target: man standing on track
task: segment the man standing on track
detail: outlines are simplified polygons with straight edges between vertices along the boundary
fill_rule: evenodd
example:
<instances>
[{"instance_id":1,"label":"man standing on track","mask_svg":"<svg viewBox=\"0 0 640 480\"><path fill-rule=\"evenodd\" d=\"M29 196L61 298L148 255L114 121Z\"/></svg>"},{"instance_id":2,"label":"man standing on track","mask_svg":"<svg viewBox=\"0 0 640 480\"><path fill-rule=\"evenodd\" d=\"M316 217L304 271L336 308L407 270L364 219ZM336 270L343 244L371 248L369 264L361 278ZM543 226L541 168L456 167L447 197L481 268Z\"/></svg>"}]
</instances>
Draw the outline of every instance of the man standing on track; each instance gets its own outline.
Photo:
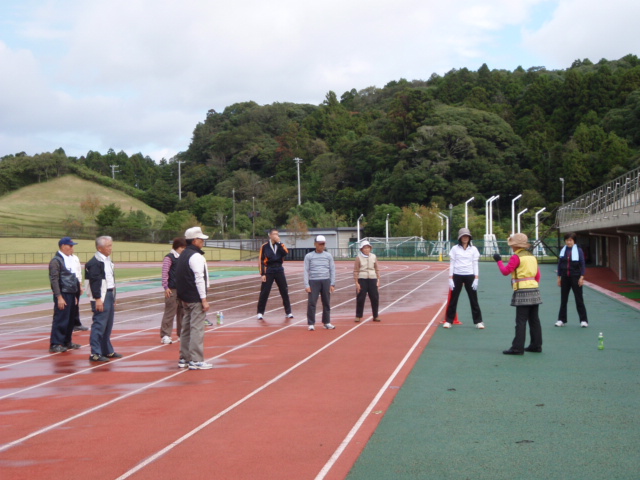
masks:
<instances>
[{"instance_id":1,"label":"man standing on track","mask_svg":"<svg viewBox=\"0 0 640 480\"><path fill-rule=\"evenodd\" d=\"M202 248L208 236L203 234L201 227L193 227L186 230L185 235L187 246L177 261L176 274L177 295L183 306L183 318L181 335L180 358L178 364L179 369L187 367L191 370L210 369L214 366L204 361L204 337L206 313L210 307L207 300L207 289L209 285L209 278L206 262Z\"/></svg>"},{"instance_id":2,"label":"man standing on track","mask_svg":"<svg viewBox=\"0 0 640 480\"><path fill-rule=\"evenodd\" d=\"M70 237L63 237L59 242L59 250L49 263L49 273L51 288L53 292L54 307L49 353L60 353L65 352L69 349L77 349L81 346L72 342L73 324L72 311L77 301L76 295L80 289L80 285L74 270L74 262L72 258L74 247L77 243L73 242Z\"/></svg>"},{"instance_id":3,"label":"man standing on track","mask_svg":"<svg viewBox=\"0 0 640 480\"><path fill-rule=\"evenodd\" d=\"M308 294L307 322L309 331L315 330L315 324L316 306L319 295L321 297L323 307L322 320L325 329L334 329L335 327L330 322L330 296L335 290L335 267L334 260L331 254L325 251L326 241L324 235L318 235L314 242L316 250L309 253L305 256L304 263L304 280L305 290Z\"/></svg>"},{"instance_id":4,"label":"man standing on track","mask_svg":"<svg viewBox=\"0 0 640 480\"><path fill-rule=\"evenodd\" d=\"M96 239L97 253L85 264L85 278L89 285L88 294L91 301L91 306L93 314L93 320L90 337L91 350L90 361L95 362L105 362L111 359L122 358L121 354L115 352L110 339L114 322L115 310L115 300L116 299L114 265L111 259L113 247L113 239L109 236L101 236Z\"/></svg>"},{"instance_id":5,"label":"man standing on track","mask_svg":"<svg viewBox=\"0 0 640 480\"><path fill-rule=\"evenodd\" d=\"M273 228L269 232L269 241L262 245L259 254L259 267L262 280L261 288L257 310L257 320L263 320L264 313L274 280L278 287L282 300L285 311L286 319L290 319L294 318L292 313L290 301L288 293L288 287L284 271L283 264L284 257L288 254L288 250L280 240L278 229Z\"/></svg>"}]
</instances>

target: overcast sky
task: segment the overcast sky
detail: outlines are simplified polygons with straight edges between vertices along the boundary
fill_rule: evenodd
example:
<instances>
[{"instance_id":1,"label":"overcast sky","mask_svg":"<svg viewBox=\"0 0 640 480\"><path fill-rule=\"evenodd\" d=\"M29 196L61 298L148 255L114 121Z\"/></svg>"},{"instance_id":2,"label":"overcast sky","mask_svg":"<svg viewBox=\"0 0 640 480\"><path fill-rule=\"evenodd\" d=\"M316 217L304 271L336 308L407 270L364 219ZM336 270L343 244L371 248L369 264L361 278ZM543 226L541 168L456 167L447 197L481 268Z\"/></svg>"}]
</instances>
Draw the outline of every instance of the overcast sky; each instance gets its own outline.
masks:
<instances>
[{"instance_id":1,"label":"overcast sky","mask_svg":"<svg viewBox=\"0 0 640 480\"><path fill-rule=\"evenodd\" d=\"M220 112L233 103L252 100L262 105L282 101L320 105L331 89L339 96L352 88L381 87L393 79L428 79L431 74L465 67L476 71L484 62L492 69L541 66L551 69L567 69L575 59L614 60L630 53L640 56L640 35L637 30L640 8L639 0L322 0L306 2L298 0L185 0L160 2L156 0L1 0L0 5L0 156L23 151L30 155L62 147L68 155L81 156L91 150L105 153L110 148L130 154L139 152L156 160L167 159L188 147L194 127L210 108Z\"/></svg>"}]
</instances>

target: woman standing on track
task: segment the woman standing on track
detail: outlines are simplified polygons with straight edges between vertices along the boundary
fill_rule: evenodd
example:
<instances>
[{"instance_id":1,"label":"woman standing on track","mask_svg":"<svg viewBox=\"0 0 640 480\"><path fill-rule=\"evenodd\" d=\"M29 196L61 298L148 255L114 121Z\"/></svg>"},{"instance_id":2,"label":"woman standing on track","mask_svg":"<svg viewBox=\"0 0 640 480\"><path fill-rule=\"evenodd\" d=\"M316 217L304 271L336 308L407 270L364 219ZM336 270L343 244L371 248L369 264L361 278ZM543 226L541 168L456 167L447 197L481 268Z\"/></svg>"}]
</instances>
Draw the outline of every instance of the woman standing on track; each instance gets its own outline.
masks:
<instances>
[{"instance_id":1,"label":"woman standing on track","mask_svg":"<svg viewBox=\"0 0 640 480\"><path fill-rule=\"evenodd\" d=\"M360 322L363 316L364 306L367 295L368 295L371 303L373 317L373 321L380 322L381 320L378 315L379 301L379 294L378 290L380 283L380 277L377 259L376 255L372 253L372 248L369 242L365 240L360 243L360 254L356 257L354 267L354 278L356 286L357 299L356 300L356 315L355 322Z\"/></svg>"},{"instance_id":2,"label":"woman standing on track","mask_svg":"<svg viewBox=\"0 0 640 480\"><path fill-rule=\"evenodd\" d=\"M458 299L464 285L468 295L471 307L473 321L477 329L484 329L485 326L482 320L482 316L478 301L477 294L479 275L478 263L480 255L476 247L471 245L472 235L468 228L460 228L458 236L458 244L453 247L450 252L449 286L451 291L451 296L446 313L446 320L442 327L447 328L451 328L456 314Z\"/></svg>"},{"instance_id":3,"label":"woman standing on track","mask_svg":"<svg viewBox=\"0 0 640 480\"><path fill-rule=\"evenodd\" d=\"M577 310L579 317L581 327L584 328L588 327L588 323L587 312L584 304L582 288L586 269L584 254L582 250L576 243L577 238L575 233L571 232L564 235L565 247L560 251L557 274L557 283L561 290L561 304L558 316L558 320L555 324L556 327L562 327L566 325L567 321L567 304L570 291L573 291Z\"/></svg>"},{"instance_id":4,"label":"woman standing on track","mask_svg":"<svg viewBox=\"0 0 640 480\"><path fill-rule=\"evenodd\" d=\"M523 355L525 351L540 353L542 349L542 341L541 326L538 313L539 304L542 303L539 289L540 273L536 257L528 250L530 246L527 235L521 233L517 233L508 238L508 244L514 252L506 266L503 263L500 255L495 253L493 257L503 275L512 275L513 294L511 304L516 307L516 319L515 335L511 348L502 352L507 355ZM530 345L525 348L526 332L526 326L529 322L530 336Z\"/></svg>"}]
</instances>

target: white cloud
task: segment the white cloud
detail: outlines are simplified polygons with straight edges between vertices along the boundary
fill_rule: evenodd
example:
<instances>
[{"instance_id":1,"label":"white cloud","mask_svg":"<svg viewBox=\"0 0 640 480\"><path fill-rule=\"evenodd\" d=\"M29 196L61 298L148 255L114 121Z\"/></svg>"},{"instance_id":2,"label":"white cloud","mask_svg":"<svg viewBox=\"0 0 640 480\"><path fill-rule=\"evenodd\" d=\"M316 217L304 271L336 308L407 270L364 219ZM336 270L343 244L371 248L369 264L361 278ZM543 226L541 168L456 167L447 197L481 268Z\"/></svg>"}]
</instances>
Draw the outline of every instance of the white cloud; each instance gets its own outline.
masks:
<instances>
[{"instance_id":1,"label":"white cloud","mask_svg":"<svg viewBox=\"0 0 640 480\"><path fill-rule=\"evenodd\" d=\"M596 64L602 57L612 61L631 53L636 55L640 54L640 36L637 31L637 24L640 17L640 2L633 0L609 0L605 2L597 0L560 0L552 18L535 31L523 31L523 42L525 47L537 53L539 57L547 59L546 68L568 68L574 60L588 58Z\"/></svg>"},{"instance_id":2,"label":"white cloud","mask_svg":"<svg viewBox=\"0 0 640 480\"><path fill-rule=\"evenodd\" d=\"M554 17L537 31L524 31L529 51L567 66L567 61L556 57L584 58L601 56L600 40L588 41L586 32L600 29L594 22L572 34L581 53L566 48L567 41L557 43L563 28L572 28L568 13L578 4L598 5L594 2L573 0L459 0L447 2L432 0L329 0L305 3L292 0L216 2L205 0L184 0L180 2L158 2L154 0L84 2L77 0L53 0L44 3L28 0L18 8L1 11L10 27L0 32L0 70L19 74L0 77L0 155L24 150L30 153L62 147L72 156L109 148L167 158L188 146L193 129L211 107L218 111L235 102L253 100L262 104L277 101L321 103L329 89L341 95L344 91L382 85L399 78L426 79L434 72L443 74L452 68L476 68L485 61L493 68L516 68L501 63L506 31L525 29L534 10L559 4ZM636 40L622 43L626 49L638 50ZM511 50L521 39L508 38ZM609 21L606 12L600 14L600 23ZM627 10L619 8L622 20ZM626 15L626 22L638 16Z\"/></svg>"}]
</instances>

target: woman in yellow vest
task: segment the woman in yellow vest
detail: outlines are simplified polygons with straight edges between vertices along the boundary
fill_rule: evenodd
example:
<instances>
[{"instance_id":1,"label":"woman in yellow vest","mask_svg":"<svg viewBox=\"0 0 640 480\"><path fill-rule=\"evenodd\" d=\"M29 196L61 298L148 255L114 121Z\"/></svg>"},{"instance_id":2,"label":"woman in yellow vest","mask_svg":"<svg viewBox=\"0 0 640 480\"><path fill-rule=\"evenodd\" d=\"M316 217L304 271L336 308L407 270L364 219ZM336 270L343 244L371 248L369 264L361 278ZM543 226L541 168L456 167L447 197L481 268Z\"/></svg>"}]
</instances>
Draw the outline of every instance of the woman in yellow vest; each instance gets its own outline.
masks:
<instances>
[{"instance_id":1,"label":"woman in yellow vest","mask_svg":"<svg viewBox=\"0 0 640 480\"><path fill-rule=\"evenodd\" d=\"M378 288L380 284L380 277L377 259L376 255L371 252L372 248L369 242L365 240L360 243L360 252L356 258L354 266L354 278L356 286L357 299L356 300L356 315L355 322L360 322L363 316L364 306L367 294L371 302L373 317L373 321L378 322L382 320L378 317L379 299L379 295Z\"/></svg>"},{"instance_id":2,"label":"woman in yellow vest","mask_svg":"<svg viewBox=\"0 0 640 480\"><path fill-rule=\"evenodd\" d=\"M511 280L513 291L511 305L516 307L516 319L515 336L510 349L504 350L502 354L513 355L523 355L525 351L538 353L542 352L542 341L541 326L538 314L538 306L542 303L539 289L540 273L536 257L528 250L530 246L527 235L520 233L515 233L508 240L508 244L514 252L506 266L503 263L500 255L496 253L493 257L503 275L511 275ZM526 326L529 322L530 344L525 349L526 331Z\"/></svg>"}]
</instances>

